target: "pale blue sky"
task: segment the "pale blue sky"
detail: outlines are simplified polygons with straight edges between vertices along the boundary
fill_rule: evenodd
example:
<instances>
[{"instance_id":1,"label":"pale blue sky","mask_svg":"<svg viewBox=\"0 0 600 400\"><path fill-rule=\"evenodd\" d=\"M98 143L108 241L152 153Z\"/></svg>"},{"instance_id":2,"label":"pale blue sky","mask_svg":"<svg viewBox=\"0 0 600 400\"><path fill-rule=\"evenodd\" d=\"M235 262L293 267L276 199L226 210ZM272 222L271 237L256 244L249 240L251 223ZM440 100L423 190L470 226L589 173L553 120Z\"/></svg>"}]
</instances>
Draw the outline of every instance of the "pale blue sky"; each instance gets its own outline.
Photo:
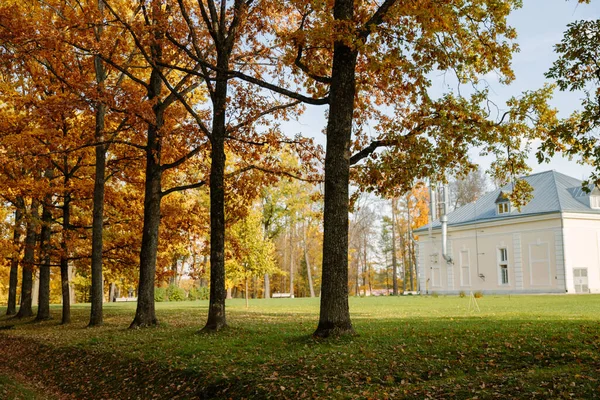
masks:
<instances>
[{"instance_id":1,"label":"pale blue sky","mask_svg":"<svg viewBox=\"0 0 600 400\"><path fill-rule=\"evenodd\" d=\"M514 12L509 18L510 24L517 29L520 52L513 56L513 66L517 79L509 86L499 85L492 75L488 77L492 92L492 100L501 107L507 99L524 91L540 88L545 83L544 73L549 69L556 57L552 47L560 41L568 23L583 19L600 19L600 1L594 0L591 5L578 4L576 0L524 0L522 8ZM298 123L291 122L284 125L288 134L300 133L317 138L319 143L324 143L324 136L321 132L325 126L324 107L310 107ZM533 153L529 161L534 173L553 169L579 179L585 178L592 169L588 166L583 166L561 157L555 157L551 163L538 165ZM551 103L559 109L561 116L566 116L579 106L581 95L574 93L557 92ZM478 157L476 149L472 153L474 159L484 169L488 168L492 159L488 157ZM443 78L434 83L433 90L444 91Z\"/></svg>"}]
</instances>

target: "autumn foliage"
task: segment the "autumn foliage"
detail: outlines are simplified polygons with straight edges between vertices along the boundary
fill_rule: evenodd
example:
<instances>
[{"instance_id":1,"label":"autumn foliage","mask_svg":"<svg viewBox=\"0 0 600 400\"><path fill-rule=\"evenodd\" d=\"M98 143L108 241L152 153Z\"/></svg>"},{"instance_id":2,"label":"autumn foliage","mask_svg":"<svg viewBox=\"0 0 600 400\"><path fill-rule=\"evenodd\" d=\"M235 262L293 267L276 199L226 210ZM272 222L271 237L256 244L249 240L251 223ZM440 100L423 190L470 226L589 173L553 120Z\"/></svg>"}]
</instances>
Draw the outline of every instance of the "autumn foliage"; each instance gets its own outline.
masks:
<instances>
[{"instance_id":1,"label":"autumn foliage","mask_svg":"<svg viewBox=\"0 0 600 400\"><path fill-rule=\"evenodd\" d=\"M225 306L226 289L269 294L270 275L279 278L272 285L291 294L300 289L314 296L317 285L321 290L321 317L316 336L352 333L348 302L350 184L362 191L395 198L410 192L407 207L420 209L406 229L423 223L425 217L423 189L413 189L423 179L444 180L449 172L467 172L474 168L467 153L475 146L498 157L493 169L503 179L527 170L525 159L532 139L549 136L557 115L547 104L553 88L547 87L509 99L507 112L495 108L488 99L489 90L481 76L496 72L501 83L512 82L511 54L517 50L515 30L506 23L509 13L521 4L516 0L356 2L352 0L312 1L234 0L189 2L185 0L27 1L5 1L0 7L0 191L7 215L14 213L13 223L6 228L7 251L3 260L21 260L23 276L21 298L31 298L32 272L60 267L64 323L68 322L73 274L91 286L91 326L102 324L102 297L115 297L114 286L137 292L137 309L131 328L155 325L154 287L173 280L185 263L187 274L210 286L210 305L205 330L219 330L227 325ZM300 115L308 107L327 106L326 149L317 146L309 132L297 135L285 131L282 124ZM469 91L450 90L437 97L430 92L434 73L452 74L457 87L470 85ZM518 205L527 200L528 188L517 181L511 199ZM49 280L40 278L40 288L49 291ZM45 243L34 239L46 227ZM283 272L274 267L278 259L284 265Z\"/></svg>"}]
</instances>

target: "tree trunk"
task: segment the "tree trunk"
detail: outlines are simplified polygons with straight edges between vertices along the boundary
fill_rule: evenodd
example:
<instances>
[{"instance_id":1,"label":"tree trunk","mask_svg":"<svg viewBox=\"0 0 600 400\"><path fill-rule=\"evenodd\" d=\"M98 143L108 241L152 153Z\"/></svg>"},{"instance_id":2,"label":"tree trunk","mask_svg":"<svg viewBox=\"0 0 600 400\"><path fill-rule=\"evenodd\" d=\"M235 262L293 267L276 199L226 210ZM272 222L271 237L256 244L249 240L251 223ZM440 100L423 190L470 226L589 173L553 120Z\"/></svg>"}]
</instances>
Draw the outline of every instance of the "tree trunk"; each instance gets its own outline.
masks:
<instances>
[{"instance_id":1,"label":"tree trunk","mask_svg":"<svg viewBox=\"0 0 600 400\"><path fill-rule=\"evenodd\" d=\"M92 327L102 325L103 321L103 261L102 257L103 245L103 228L105 185L106 154L105 135L104 137L106 105L100 102L96 104L95 121L95 138L96 142L95 151L95 173L93 194L92 229L91 281L91 305L90 320L88 326ZM103 85L106 78L104 66L100 57L95 55L94 60L95 73L99 91L103 90ZM102 15L104 6L103 0L98 0L98 9ZM97 27L97 39L99 42L102 32L102 25Z\"/></svg>"},{"instance_id":2,"label":"tree trunk","mask_svg":"<svg viewBox=\"0 0 600 400\"><path fill-rule=\"evenodd\" d=\"M264 274L264 298L269 298L271 297L270 288L270 281L269 274Z\"/></svg>"},{"instance_id":3,"label":"tree trunk","mask_svg":"<svg viewBox=\"0 0 600 400\"><path fill-rule=\"evenodd\" d=\"M360 295L360 263L358 257L357 257L353 260L356 264L356 278L355 293L355 297L359 297Z\"/></svg>"},{"instance_id":4,"label":"tree trunk","mask_svg":"<svg viewBox=\"0 0 600 400\"><path fill-rule=\"evenodd\" d=\"M114 302L116 297L116 288L114 283L110 283L109 286L109 297L108 301L110 302Z\"/></svg>"},{"instance_id":5,"label":"tree trunk","mask_svg":"<svg viewBox=\"0 0 600 400\"><path fill-rule=\"evenodd\" d=\"M397 260L396 237L396 221L395 217L396 203L396 199L392 197L392 265L393 295L396 296L398 295L398 277Z\"/></svg>"},{"instance_id":6,"label":"tree trunk","mask_svg":"<svg viewBox=\"0 0 600 400\"><path fill-rule=\"evenodd\" d=\"M52 201L51 196L45 196L42 211L42 224L40 236L39 260L40 260L39 286L38 301L38 307L36 319L37 321L41 321L50 319L50 253L51 223L52 215L49 206L50 202Z\"/></svg>"},{"instance_id":7,"label":"tree trunk","mask_svg":"<svg viewBox=\"0 0 600 400\"><path fill-rule=\"evenodd\" d=\"M138 286L136 316L130 325L131 329L157 325L158 321L155 312L154 291L160 219L161 187L162 170L161 163L161 144L160 131L164 124L164 115L165 107L160 100L160 93L162 89L161 67L154 67L151 73L148 88L148 100L156 102L152 107L155 120L148 125L146 153L146 164L144 206L144 217L142 239L140 254L140 277ZM153 60L160 63L162 57L162 48L159 42L163 35L159 32L155 32L155 42L150 46Z\"/></svg>"},{"instance_id":8,"label":"tree trunk","mask_svg":"<svg viewBox=\"0 0 600 400\"><path fill-rule=\"evenodd\" d=\"M355 91L355 70L358 52L339 39L334 44L329 116L326 133L324 220L322 287L319 324L313 336L324 337L353 333L348 304L348 228L350 149ZM354 0L336 0L334 7L334 19L340 21L351 21L353 17Z\"/></svg>"},{"instance_id":9,"label":"tree trunk","mask_svg":"<svg viewBox=\"0 0 600 400\"><path fill-rule=\"evenodd\" d=\"M32 306L37 308L38 304L39 286L39 266L37 270L34 268L33 278L32 293Z\"/></svg>"},{"instance_id":10,"label":"tree trunk","mask_svg":"<svg viewBox=\"0 0 600 400\"><path fill-rule=\"evenodd\" d=\"M18 280L18 273L20 250L15 253L13 253L10 264L9 293L6 315L16 315L16 303ZM23 216L24 202L22 197L18 197L15 206L15 223L13 229L13 245L14 249L20 249L20 241L22 220Z\"/></svg>"},{"instance_id":11,"label":"tree trunk","mask_svg":"<svg viewBox=\"0 0 600 400\"><path fill-rule=\"evenodd\" d=\"M246 308L249 308L249 303L248 282L248 278L246 275L245 280L245 298Z\"/></svg>"},{"instance_id":12,"label":"tree trunk","mask_svg":"<svg viewBox=\"0 0 600 400\"><path fill-rule=\"evenodd\" d=\"M369 293L370 296L372 292L372 285L371 280L370 267L368 263L368 259L367 238L367 232L364 232L363 239L363 261L366 274L366 279L368 283ZM367 283L365 283L365 296L367 293Z\"/></svg>"},{"instance_id":13,"label":"tree trunk","mask_svg":"<svg viewBox=\"0 0 600 400\"><path fill-rule=\"evenodd\" d=\"M213 99L213 125L211 141L210 199L210 282L210 290L209 311L207 321L203 331L217 331L227 326L225 304L226 295L225 282L225 261L224 257L225 237L225 199L224 174L226 159L224 148L224 142L226 134L226 126L227 76L224 72L217 72L217 77ZM219 52L217 59L217 65L221 71L227 70L229 65L228 61L229 55Z\"/></svg>"},{"instance_id":14,"label":"tree trunk","mask_svg":"<svg viewBox=\"0 0 600 400\"><path fill-rule=\"evenodd\" d=\"M411 211L410 202L410 198L408 195L406 200L407 206L407 229L408 243L407 241L408 247L408 259L409 273L410 291L414 290L413 272L412 253L412 229L411 224L412 226L411 218L410 209Z\"/></svg>"},{"instance_id":15,"label":"tree trunk","mask_svg":"<svg viewBox=\"0 0 600 400\"><path fill-rule=\"evenodd\" d=\"M33 272L35 260L36 228L37 228L38 208L39 204L37 200L33 199L30 208L30 214L27 223L24 254L23 259L21 295L20 307L18 313L16 314L16 318L24 318L33 316L32 305Z\"/></svg>"},{"instance_id":16,"label":"tree trunk","mask_svg":"<svg viewBox=\"0 0 600 400\"><path fill-rule=\"evenodd\" d=\"M70 193L66 192L64 193L63 214L61 247L60 266L61 284L62 302L62 317L61 324L67 324L71 322L71 296L69 284L69 269L68 271L69 263L68 231L70 228L70 207L71 197Z\"/></svg>"},{"instance_id":17,"label":"tree trunk","mask_svg":"<svg viewBox=\"0 0 600 400\"><path fill-rule=\"evenodd\" d=\"M290 242L289 240L290 246L290 298L294 298L294 253L293 228L293 224L290 228Z\"/></svg>"},{"instance_id":18,"label":"tree trunk","mask_svg":"<svg viewBox=\"0 0 600 400\"><path fill-rule=\"evenodd\" d=\"M140 274L136 315L129 328L136 328L152 326L158 323L155 313L154 291L160 217L161 187L161 178L162 172L159 164L160 156L160 146L157 126L151 126L148 130L148 150L146 154L146 172L144 206L144 218L141 249L140 250Z\"/></svg>"},{"instance_id":19,"label":"tree trunk","mask_svg":"<svg viewBox=\"0 0 600 400\"><path fill-rule=\"evenodd\" d=\"M307 274L309 286L310 295L311 299L315 297L315 294L313 284L311 269L311 265L309 261L308 253L307 246L308 248L307 241L307 237L306 226L303 225L304 246L304 257L307 270Z\"/></svg>"}]
</instances>

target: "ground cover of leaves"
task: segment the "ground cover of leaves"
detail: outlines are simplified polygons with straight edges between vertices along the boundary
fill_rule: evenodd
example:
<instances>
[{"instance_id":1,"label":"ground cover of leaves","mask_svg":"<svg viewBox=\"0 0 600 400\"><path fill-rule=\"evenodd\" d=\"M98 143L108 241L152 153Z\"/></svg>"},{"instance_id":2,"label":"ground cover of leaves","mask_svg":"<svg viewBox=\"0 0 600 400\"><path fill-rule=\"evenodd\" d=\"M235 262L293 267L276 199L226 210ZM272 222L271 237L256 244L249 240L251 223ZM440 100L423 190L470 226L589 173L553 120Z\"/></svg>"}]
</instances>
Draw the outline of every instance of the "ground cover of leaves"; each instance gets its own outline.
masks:
<instances>
[{"instance_id":1,"label":"ground cover of leaves","mask_svg":"<svg viewBox=\"0 0 600 400\"><path fill-rule=\"evenodd\" d=\"M332 398L336 399L389 398L574 398L587 399L600 398L600 295L569 296L487 296L478 300L481 312L473 311L468 298L412 296L350 299L357 336L317 341L311 337L318 318L318 299L256 299L246 310L243 299L228 301L229 328L216 334L197 334L207 315L207 302L158 303L157 312L161 325L155 329L127 330L135 310L135 304L107 304L105 310L106 324L99 328L86 328L89 305L77 305L73 311L74 322L66 326L59 325L59 308L52 308L56 320L38 323L0 318L0 328L15 325L12 329L0 329L2 364L0 371L0 395L7 384L17 385L11 392L24 394L6 398L148 399L154 398L205 399L278 398Z\"/></svg>"}]
</instances>

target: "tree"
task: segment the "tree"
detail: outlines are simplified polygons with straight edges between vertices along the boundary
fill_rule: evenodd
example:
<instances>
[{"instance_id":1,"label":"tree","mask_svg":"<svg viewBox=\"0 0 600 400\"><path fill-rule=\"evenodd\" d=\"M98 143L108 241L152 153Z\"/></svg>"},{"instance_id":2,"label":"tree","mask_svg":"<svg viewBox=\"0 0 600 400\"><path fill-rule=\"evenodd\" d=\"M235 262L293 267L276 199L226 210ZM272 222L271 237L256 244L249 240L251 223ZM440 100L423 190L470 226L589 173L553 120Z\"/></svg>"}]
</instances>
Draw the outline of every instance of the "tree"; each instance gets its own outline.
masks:
<instances>
[{"instance_id":1,"label":"tree","mask_svg":"<svg viewBox=\"0 0 600 400\"><path fill-rule=\"evenodd\" d=\"M450 182L450 194L452 206L452 210L473 202L480 198L487 190L487 183L485 175L478 167L464 176L459 176Z\"/></svg>"},{"instance_id":2,"label":"tree","mask_svg":"<svg viewBox=\"0 0 600 400\"><path fill-rule=\"evenodd\" d=\"M516 32L506 24L506 16L520 4L517 0L467 2L453 1L442 4L430 1L416 3L387 0L379 4L354 2L350 0L337 0L332 3L293 2L288 17L289 24L280 26L276 31L285 51L283 59L289 67L313 96L309 98L237 73L232 75L310 104L329 104L326 132L323 281L319 325L314 335L322 337L353 332L348 305L348 217L350 166L366 159L351 175L366 190L384 192L396 186L408 190L416 179L471 167L467 152L471 146L485 146L486 151L498 155L500 159L495 165L498 174L514 174L526 169L525 158L528 149L521 149L521 140L528 140L546 130L555 112L546 105L551 90L547 88L509 100L510 111L495 117L488 112L487 89L478 87L479 76L493 70L500 74L502 82L510 82L514 77L510 67L510 54L517 47L511 43ZM457 92L433 99L428 92L431 82L426 76L436 70L455 73L457 82L474 84L474 93L466 97ZM527 185L520 180L512 194L515 203L527 193ZM369 139L361 128L375 119L378 136ZM529 124L532 118L536 124L533 130Z\"/></svg>"},{"instance_id":3,"label":"tree","mask_svg":"<svg viewBox=\"0 0 600 400\"><path fill-rule=\"evenodd\" d=\"M595 168L589 180L584 181L584 189L588 188L590 183L600 185L600 147L597 134L600 126L600 20L583 20L570 23L562 41L554 47L558 58L545 76L554 80L561 91L572 91L581 92L584 96L581 101L581 110L576 111L556 125L553 134L547 136L537 152L538 161L548 161L556 152L563 152L570 156L580 156L584 162L594 165Z\"/></svg>"},{"instance_id":4,"label":"tree","mask_svg":"<svg viewBox=\"0 0 600 400\"><path fill-rule=\"evenodd\" d=\"M26 229L26 235L24 245L24 252L22 264L22 275L21 300L19 309L15 317L18 318L26 318L33 315L32 302L33 275L35 260L35 248L37 231L39 202L34 199L31 202L27 216Z\"/></svg>"},{"instance_id":5,"label":"tree","mask_svg":"<svg viewBox=\"0 0 600 400\"><path fill-rule=\"evenodd\" d=\"M95 103L95 118L94 137L96 142L95 149L95 166L93 200L92 229L91 272L91 306L89 326L100 326L103 322L103 266L102 262L103 240L104 209L106 161L107 146L104 142L106 138L105 134L107 106L102 100ZM104 86L108 76L100 55L94 55L94 71L99 94L103 94ZM99 23L93 28L98 42L103 34L103 24ZM97 6L100 16L104 18L104 0L97 0Z\"/></svg>"},{"instance_id":6,"label":"tree","mask_svg":"<svg viewBox=\"0 0 600 400\"><path fill-rule=\"evenodd\" d=\"M262 216L259 210L255 208L250 210L247 217L235 223L229 231L228 238L229 245L228 252L227 273L228 279L233 283L240 282L244 284L245 291L246 306L248 306L249 290L248 281L253 277L262 276L273 273L276 268L274 260L274 245L272 241L264 238L264 233L262 229Z\"/></svg>"}]
</instances>

